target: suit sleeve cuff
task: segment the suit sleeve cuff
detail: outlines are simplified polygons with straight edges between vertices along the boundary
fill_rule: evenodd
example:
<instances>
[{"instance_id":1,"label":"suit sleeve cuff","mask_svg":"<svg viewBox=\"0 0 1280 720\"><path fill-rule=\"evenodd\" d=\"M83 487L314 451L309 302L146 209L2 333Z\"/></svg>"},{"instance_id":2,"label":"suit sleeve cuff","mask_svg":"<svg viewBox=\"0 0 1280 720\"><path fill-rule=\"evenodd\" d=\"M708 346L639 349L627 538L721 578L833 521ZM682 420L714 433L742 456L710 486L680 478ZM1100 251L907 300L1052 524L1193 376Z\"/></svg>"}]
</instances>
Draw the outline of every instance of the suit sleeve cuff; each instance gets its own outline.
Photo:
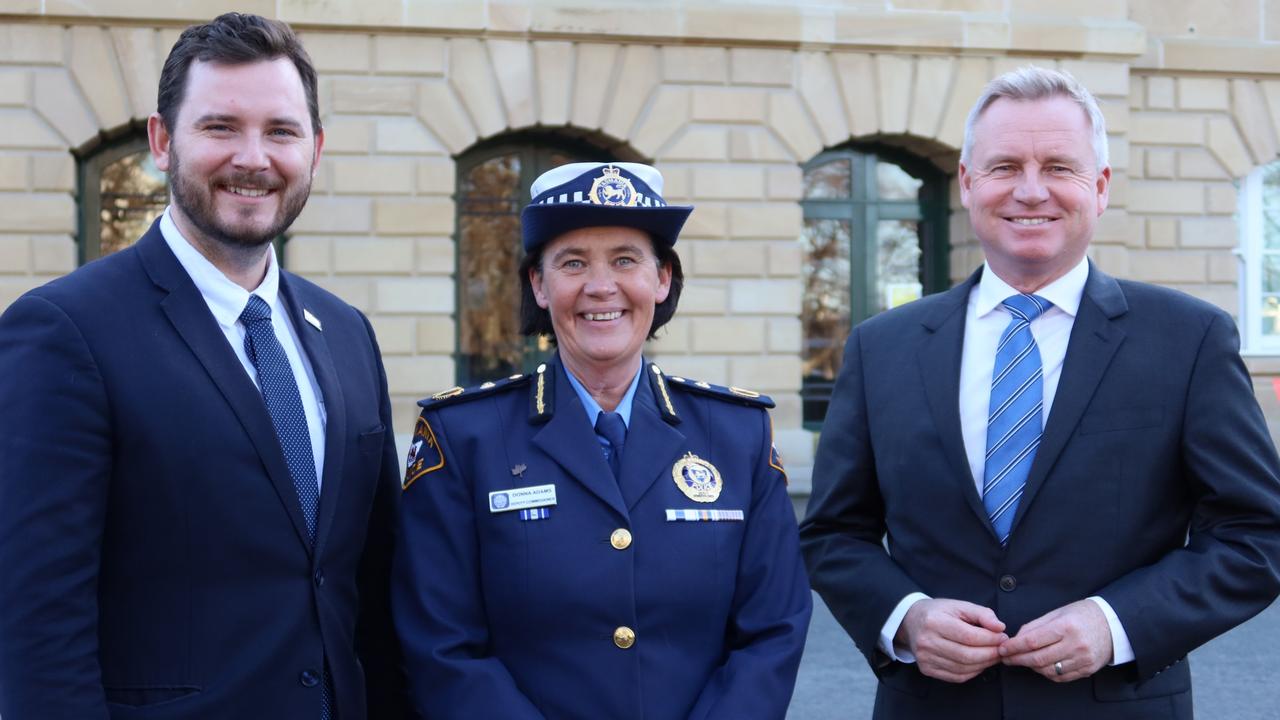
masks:
<instances>
[{"instance_id":1,"label":"suit sleeve cuff","mask_svg":"<svg viewBox=\"0 0 1280 720\"><path fill-rule=\"evenodd\" d=\"M902 599L894 609L882 627L879 637L878 648L892 660L904 663L915 663L916 657L906 648L898 648L895 652L894 639L901 624L910 608L917 602L921 600L929 599L929 596L919 592L913 592Z\"/></svg>"},{"instance_id":2,"label":"suit sleeve cuff","mask_svg":"<svg viewBox=\"0 0 1280 720\"><path fill-rule=\"evenodd\" d=\"M1097 604L1106 617L1110 630L1113 649L1113 655L1109 665L1121 665L1135 660L1135 654L1127 634L1114 610L1106 600L1098 596L1092 596L1087 598Z\"/></svg>"}]
</instances>

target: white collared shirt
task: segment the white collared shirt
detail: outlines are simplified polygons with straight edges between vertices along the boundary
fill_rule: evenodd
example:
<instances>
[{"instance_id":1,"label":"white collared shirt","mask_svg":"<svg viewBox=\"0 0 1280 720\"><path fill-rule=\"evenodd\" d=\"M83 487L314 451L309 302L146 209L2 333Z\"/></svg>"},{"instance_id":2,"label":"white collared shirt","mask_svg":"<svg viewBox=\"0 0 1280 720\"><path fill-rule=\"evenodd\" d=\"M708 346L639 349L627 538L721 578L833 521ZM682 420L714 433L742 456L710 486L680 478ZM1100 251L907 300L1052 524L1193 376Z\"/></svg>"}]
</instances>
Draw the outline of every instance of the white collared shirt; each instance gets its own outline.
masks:
<instances>
[{"instance_id":1,"label":"white collared shirt","mask_svg":"<svg viewBox=\"0 0 1280 720\"><path fill-rule=\"evenodd\" d=\"M251 293L229 279L185 239L170 216L170 211L167 207L159 223L162 236L199 291L227 340L252 382L258 386L257 372L245 349L246 328L239 320L251 294L256 295L270 305L273 330L287 357L298 386L308 427L318 484L323 477L324 441L327 418L322 397L308 357L300 350L301 344L279 289L279 271L273 247L269 250L267 272L261 284Z\"/></svg>"},{"instance_id":2,"label":"white collared shirt","mask_svg":"<svg viewBox=\"0 0 1280 720\"><path fill-rule=\"evenodd\" d=\"M1012 316L1002 305L1002 301L1017 292L984 263L982 276L970 291L967 305L960 373L959 411L966 454L977 493L982 496L987 426L991 387L997 345ZM1031 322L1030 328L1041 356L1043 371L1043 398L1042 429L1050 416L1071 333L1089 274L1088 259L1084 258L1066 274L1034 293L1052 303L1052 307ZM882 628L878 644L882 652L899 662L914 662L913 655L893 648L893 640L907 612L914 603L929 596L913 592L899 602ZM1135 656L1127 635L1115 612L1103 598L1095 596L1088 598L1097 604L1107 618L1113 642L1113 665L1132 661Z\"/></svg>"}]
</instances>

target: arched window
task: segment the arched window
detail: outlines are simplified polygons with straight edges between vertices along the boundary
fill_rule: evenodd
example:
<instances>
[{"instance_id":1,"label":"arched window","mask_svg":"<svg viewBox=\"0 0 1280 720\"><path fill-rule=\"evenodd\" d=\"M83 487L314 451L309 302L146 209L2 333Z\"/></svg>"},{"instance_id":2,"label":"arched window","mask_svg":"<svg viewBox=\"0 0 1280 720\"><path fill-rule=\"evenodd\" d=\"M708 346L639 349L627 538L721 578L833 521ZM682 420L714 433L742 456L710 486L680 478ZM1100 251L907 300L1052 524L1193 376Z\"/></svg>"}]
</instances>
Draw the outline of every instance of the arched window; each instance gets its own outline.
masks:
<instances>
[{"instance_id":1,"label":"arched window","mask_svg":"<svg viewBox=\"0 0 1280 720\"><path fill-rule=\"evenodd\" d=\"M802 239L805 255L802 315L803 418L807 427L820 428L841 363L843 347L852 326L871 315L948 287L947 176L929 162L898 149L881 146L859 146L825 152L804 165L803 228Z\"/></svg>"},{"instance_id":2,"label":"arched window","mask_svg":"<svg viewBox=\"0 0 1280 720\"><path fill-rule=\"evenodd\" d=\"M133 130L123 138L101 145L81 158L79 165L80 239L80 261L84 263L127 247L137 240L163 211L169 200L165 174L155 167L144 130Z\"/></svg>"},{"instance_id":3,"label":"arched window","mask_svg":"<svg viewBox=\"0 0 1280 720\"><path fill-rule=\"evenodd\" d=\"M530 199L529 188L539 174L569 162L595 161L602 162L636 159L632 152L623 157L600 136L567 134L572 131L548 132L527 131L507 134L478 144L458 157L457 165L457 358L457 384L466 385L530 370L551 351L550 342L526 340L519 332L520 284L516 274L523 255L520 239L519 213Z\"/></svg>"},{"instance_id":4,"label":"arched window","mask_svg":"<svg viewBox=\"0 0 1280 720\"><path fill-rule=\"evenodd\" d=\"M1240 315L1241 333L1244 347L1250 351L1272 353L1280 352L1280 161L1276 161L1252 171L1243 181L1239 195L1239 230L1241 234L1240 256L1242 261L1242 305Z\"/></svg>"}]
</instances>

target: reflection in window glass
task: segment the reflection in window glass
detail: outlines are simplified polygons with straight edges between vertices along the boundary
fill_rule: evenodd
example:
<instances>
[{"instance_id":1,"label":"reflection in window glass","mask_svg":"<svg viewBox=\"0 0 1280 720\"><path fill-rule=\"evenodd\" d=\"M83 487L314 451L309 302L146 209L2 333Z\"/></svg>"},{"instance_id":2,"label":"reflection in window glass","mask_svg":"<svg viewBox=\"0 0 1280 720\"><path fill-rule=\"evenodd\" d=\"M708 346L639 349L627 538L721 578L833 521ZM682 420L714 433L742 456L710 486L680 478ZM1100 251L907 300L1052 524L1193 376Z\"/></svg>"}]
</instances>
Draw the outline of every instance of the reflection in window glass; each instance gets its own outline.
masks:
<instances>
[{"instance_id":1,"label":"reflection in window glass","mask_svg":"<svg viewBox=\"0 0 1280 720\"><path fill-rule=\"evenodd\" d=\"M804 270L804 295L802 313L805 343L802 358L804 377L813 382L833 384L841 364L842 348L850 330L849 305L850 283L850 225L847 220L805 220L802 241L807 260Z\"/></svg>"},{"instance_id":2,"label":"reflection in window glass","mask_svg":"<svg viewBox=\"0 0 1280 720\"><path fill-rule=\"evenodd\" d=\"M519 332L519 287L516 276L519 260L520 156L513 153L492 158L474 167L462 177L458 195L458 217L459 227L458 260L459 306L458 310L460 370L467 378L495 377L518 372L525 342Z\"/></svg>"},{"instance_id":3,"label":"reflection in window glass","mask_svg":"<svg viewBox=\"0 0 1280 720\"><path fill-rule=\"evenodd\" d=\"M145 150L119 158L102 169L99 185L100 197L100 255L104 256L129 246L144 234L156 218L163 212L168 200L165 174L156 167L149 151Z\"/></svg>"},{"instance_id":4,"label":"reflection in window glass","mask_svg":"<svg viewBox=\"0 0 1280 720\"><path fill-rule=\"evenodd\" d=\"M841 199L850 197L852 188L852 176L850 162L847 158L841 158L811 168L804 173L804 198L809 199Z\"/></svg>"},{"instance_id":5,"label":"reflection in window glass","mask_svg":"<svg viewBox=\"0 0 1280 720\"><path fill-rule=\"evenodd\" d=\"M917 222L902 220L880 221L877 225L878 260L877 289L878 301L877 312L893 308L919 298L921 294L920 269L921 248Z\"/></svg>"},{"instance_id":6,"label":"reflection in window glass","mask_svg":"<svg viewBox=\"0 0 1280 720\"><path fill-rule=\"evenodd\" d=\"M924 181L912 177L897 165L883 162L876 164L876 175L879 200L915 200Z\"/></svg>"}]
</instances>

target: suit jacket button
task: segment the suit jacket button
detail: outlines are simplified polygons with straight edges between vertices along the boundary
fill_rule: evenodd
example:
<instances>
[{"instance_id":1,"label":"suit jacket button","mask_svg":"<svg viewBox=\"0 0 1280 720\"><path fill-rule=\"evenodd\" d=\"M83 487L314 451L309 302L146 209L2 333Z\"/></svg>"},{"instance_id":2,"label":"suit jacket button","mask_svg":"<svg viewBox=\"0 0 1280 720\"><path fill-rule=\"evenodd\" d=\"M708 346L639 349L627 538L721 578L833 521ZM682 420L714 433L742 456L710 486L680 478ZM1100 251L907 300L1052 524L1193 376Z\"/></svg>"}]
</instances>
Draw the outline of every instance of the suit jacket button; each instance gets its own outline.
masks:
<instances>
[{"instance_id":1,"label":"suit jacket button","mask_svg":"<svg viewBox=\"0 0 1280 720\"><path fill-rule=\"evenodd\" d=\"M1017 586L1017 582L1015 577L1011 575L1004 575L999 580L999 586L1002 591L1011 592L1015 590Z\"/></svg>"},{"instance_id":2,"label":"suit jacket button","mask_svg":"<svg viewBox=\"0 0 1280 720\"><path fill-rule=\"evenodd\" d=\"M631 628L624 626L620 626L613 632L613 640L616 646L621 649L629 649L634 645L636 637L634 632Z\"/></svg>"},{"instance_id":3,"label":"suit jacket button","mask_svg":"<svg viewBox=\"0 0 1280 720\"><path fill-rule=\"evenodd\" d=\"M314 574L314 582L317 587L322 587L325 581L323 571L319 569L317 569Z\"/></svg>"},{"instance_id":4,"label":"suit jacket button","mask_svg":"<svg viewBox=\"0 0 1280 720\"><path fill-rule=\"evenodd\" d=\"M622 528L614 530L611 535L610 540L612 547L618 550L625 550L632 544L632 535L629 530Z\"/></svg>"},{"instance_id":5,"label":"suit jacket button","mask_svg":"<svg viewBox=\"0 0 1280 720\"><path fill-rule=\"evenodd\" d=\"M310 669L302 671L299 675L299 682L303 687L310 688L317 686L320 681L319 673Z\"/></svg>"}]
</instances>

